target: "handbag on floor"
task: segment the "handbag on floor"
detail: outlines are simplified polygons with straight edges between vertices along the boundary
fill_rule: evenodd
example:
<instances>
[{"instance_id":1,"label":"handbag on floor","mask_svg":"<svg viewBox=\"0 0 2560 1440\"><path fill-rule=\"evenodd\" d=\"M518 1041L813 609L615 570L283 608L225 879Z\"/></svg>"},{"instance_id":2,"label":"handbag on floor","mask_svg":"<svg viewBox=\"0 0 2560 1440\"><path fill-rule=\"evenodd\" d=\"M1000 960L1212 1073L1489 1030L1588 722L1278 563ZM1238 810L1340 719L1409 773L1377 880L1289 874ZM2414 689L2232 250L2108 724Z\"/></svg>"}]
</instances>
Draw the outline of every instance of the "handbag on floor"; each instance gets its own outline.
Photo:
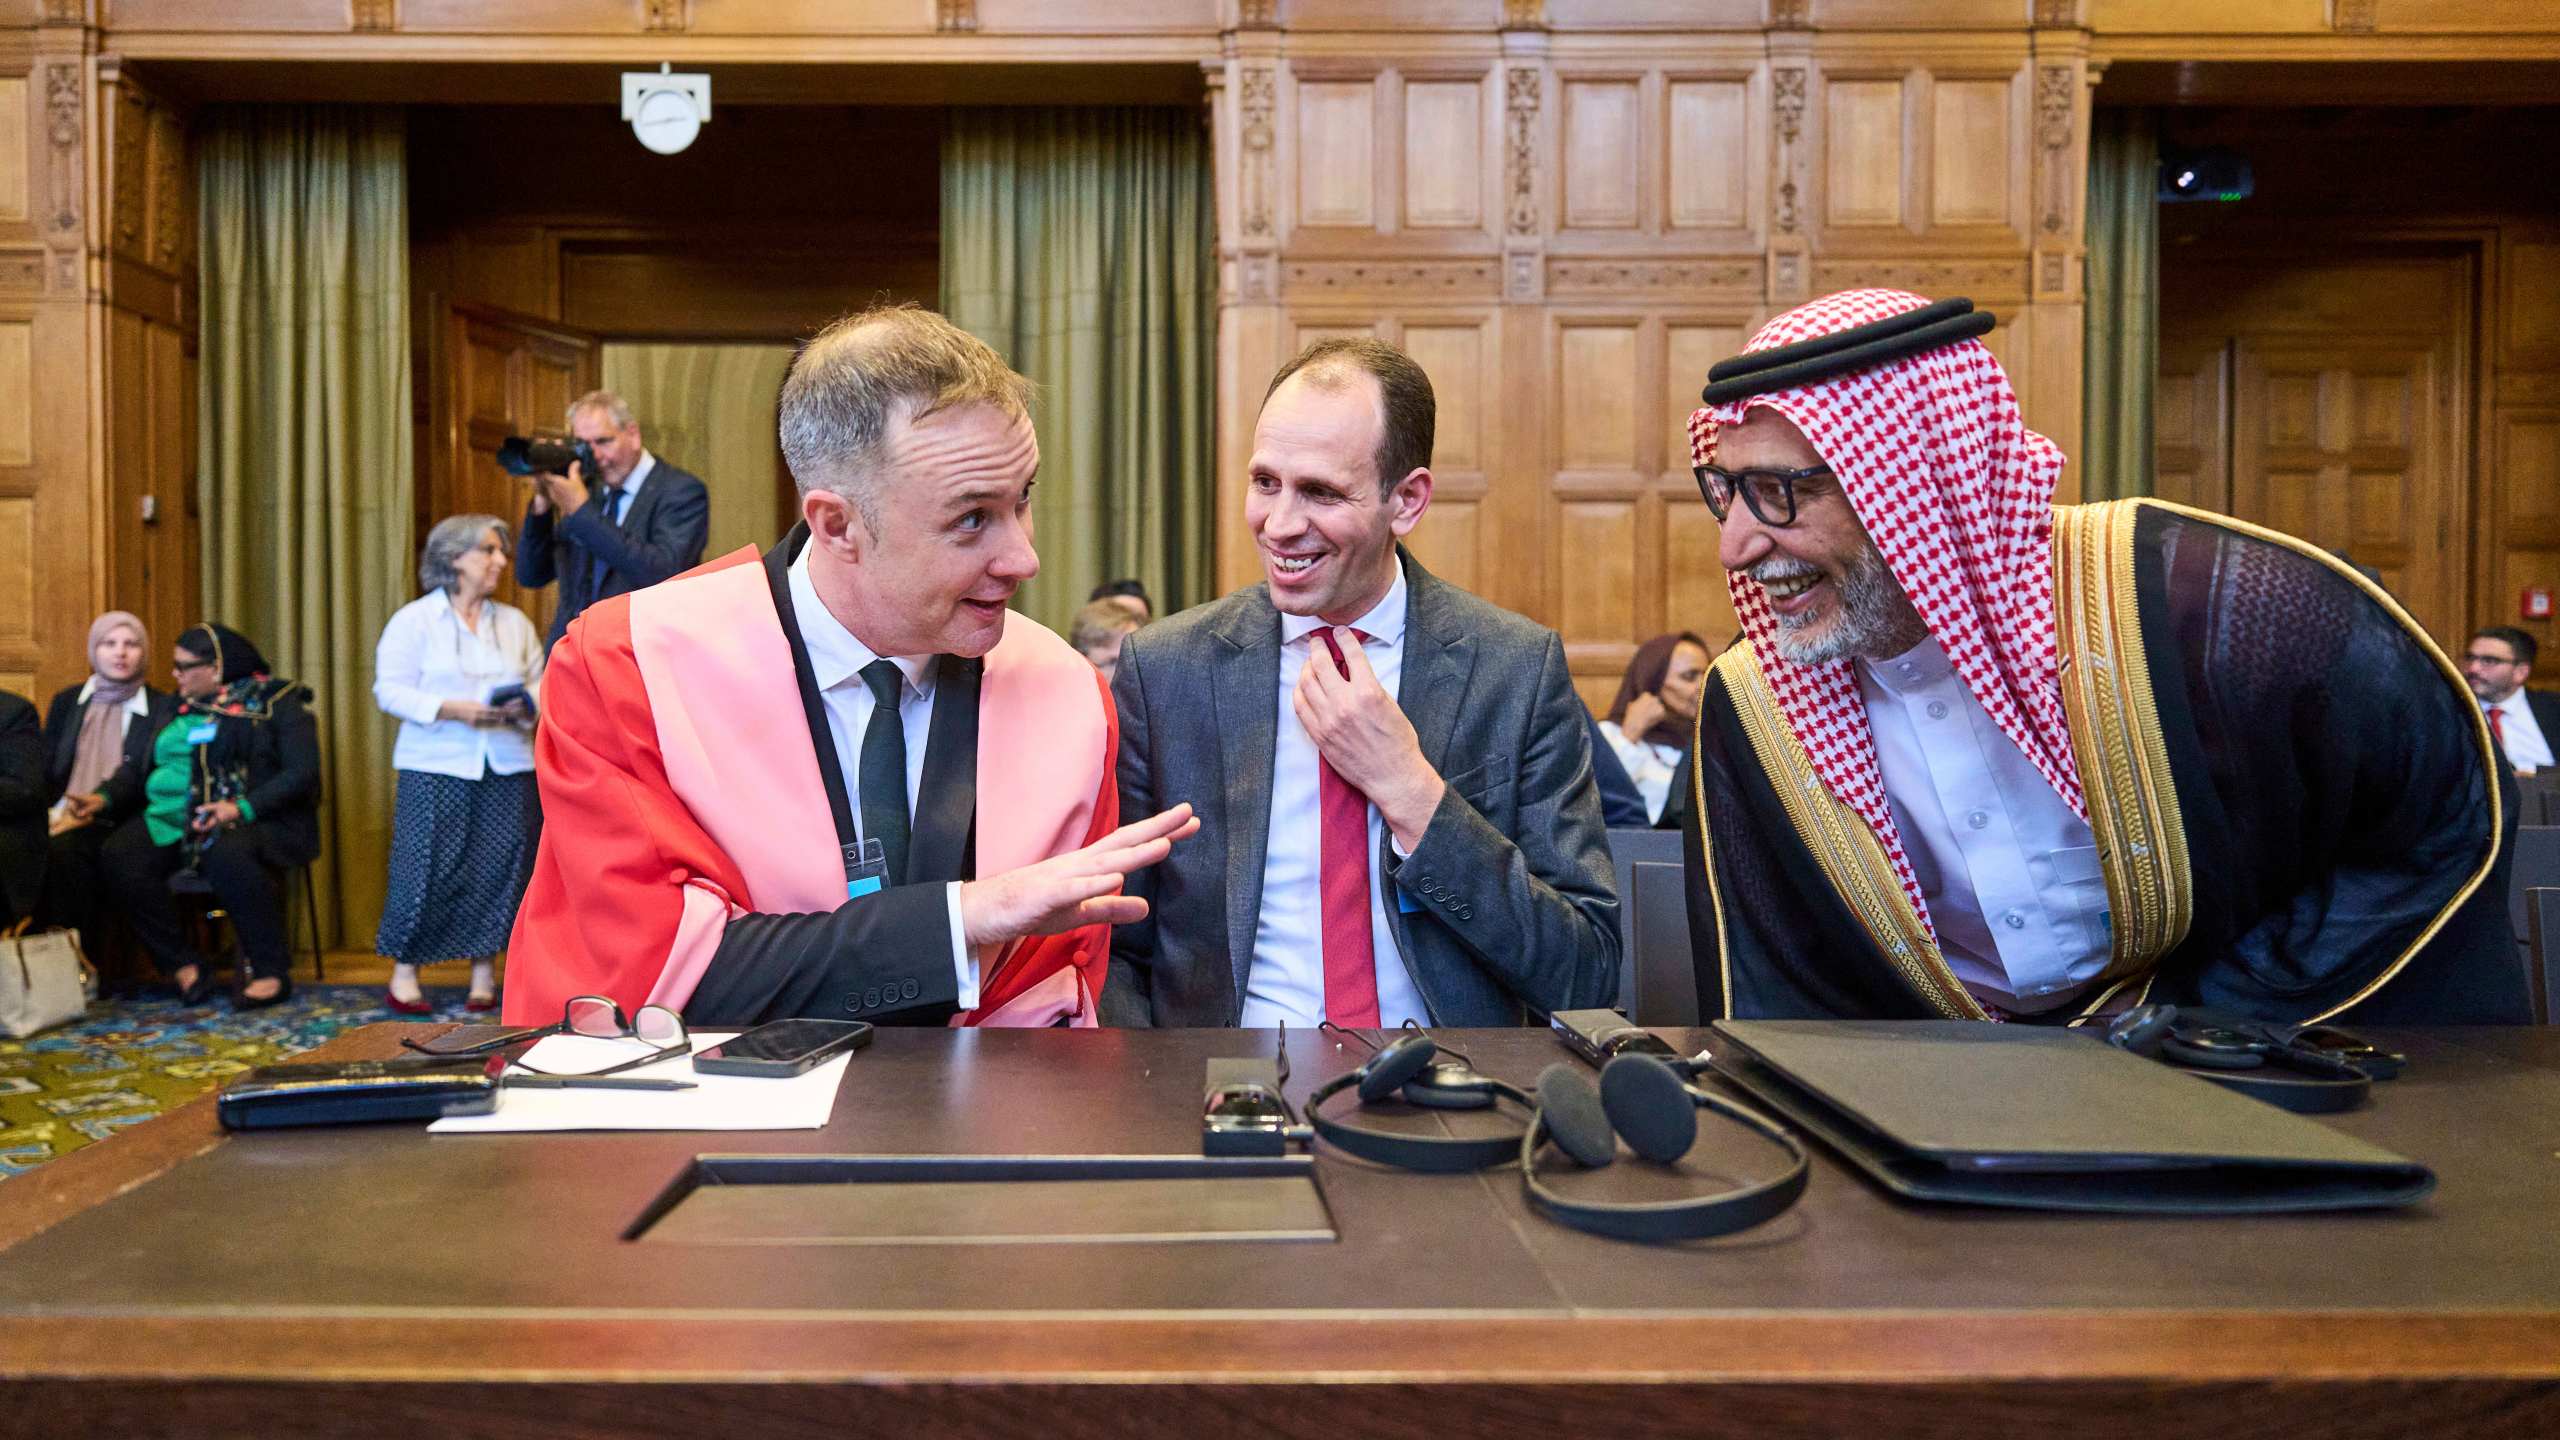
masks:
<instances>
[{"instance_id":1,"label":"handbag on floor","mask_svg":"<svg viewBox=\"0 0 2560 1440\"><path fill-rule=\"evenodd\" d=\"M27 933L32 920L29 916L0 937L0 1030L12 1038L23 1038L80 1017L97 993L97 976L80 949L76 933L66 928Z\"/></svg>"}]
</instances>

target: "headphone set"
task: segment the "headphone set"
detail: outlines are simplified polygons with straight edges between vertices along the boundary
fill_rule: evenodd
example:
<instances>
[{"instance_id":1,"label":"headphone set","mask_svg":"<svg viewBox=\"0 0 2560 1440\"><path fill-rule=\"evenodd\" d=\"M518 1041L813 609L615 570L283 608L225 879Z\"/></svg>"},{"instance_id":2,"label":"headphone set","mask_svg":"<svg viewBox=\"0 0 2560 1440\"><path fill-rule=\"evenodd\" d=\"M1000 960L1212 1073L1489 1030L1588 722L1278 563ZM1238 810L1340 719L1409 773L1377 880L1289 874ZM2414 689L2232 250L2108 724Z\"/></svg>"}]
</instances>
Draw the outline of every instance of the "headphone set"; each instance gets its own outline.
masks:
<instances>
[{"instance_id":1,"label":"headphone set","mask_svg":"<svg viewBox=\"0 0 2560 1440\"><path fill-rule=\"evenodd\" d=\"M1317 1138L1358 1158L1423 1173L1458 1173L1483 1169L1516 1157L1532 1206L1558 1222L1587 1233L1645 1242L1712 1238L1749 1228L1783 1212L1802 1194L1810 1173L1804 1147L1777 1121L1688 1083L1702 1065L1625 1053L1608 1060L1598 1084L1561 1062L1542 1072L1535 1095L1475 1071L1467 1059L1416 1030L1381 1047L1355 1071L1328 1081L1310 1096L1305 1111ZM1666 1201L1608 1202L1567 1198L1541 1182L1539 1152L1550 1144L1579 1169L1599 1169L1614 1163L1619 1140L1648 1163L1668 1167L1682 1159L1696 1143L1699 1109L1713 1110L1762 1136L1785 1152L1789 1162L1784 1174L1737 1189ZM1506 1102L1527 1114L1528 1124L1518 1133L1479 1137L1435 1137L1363 1127L1325 1114L1326 1102L1353 1088L1362 1107L1395 1099L1426 1109L1488 1110Z\"/></svg>"},{"instance_id":2,"label":"headphone set","mask_svg":"<svg viewBox=\"0 0 2560 1440\"><path fill-rule=\"evenodd\" d=\"M2343 1112L2364 1102L2373 1081L2397 1078L2406 1057L2379 1048L2350 1032L2327 1026L2291 1027L2235 1020L2157 1002L2133 1007L2108 1024L2107 1042L2132 1053L2154 1058L2238 1092L2299 1114Z\"/></svg>"}]
</instances>

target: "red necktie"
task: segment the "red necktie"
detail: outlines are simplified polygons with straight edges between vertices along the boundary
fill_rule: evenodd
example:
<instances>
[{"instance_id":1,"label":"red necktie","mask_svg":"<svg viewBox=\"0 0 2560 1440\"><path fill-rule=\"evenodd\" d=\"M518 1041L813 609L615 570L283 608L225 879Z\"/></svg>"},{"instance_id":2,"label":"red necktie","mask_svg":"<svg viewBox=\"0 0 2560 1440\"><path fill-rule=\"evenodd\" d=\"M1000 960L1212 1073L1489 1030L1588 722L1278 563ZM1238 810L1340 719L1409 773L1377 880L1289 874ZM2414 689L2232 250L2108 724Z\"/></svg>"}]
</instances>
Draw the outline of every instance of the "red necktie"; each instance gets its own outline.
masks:
<instances>
[{"instance_id":1,"label":"red necktie","mask_svg":"<svg viewBox=\"0 0 2560 1440\"><path fill-rule=\"evenodd\" d=\"M1371 916L1368 853L1368 800L1320 755L1320 890L1326 1017L1339 1027L1376 1028L1380 1025ZM1347 677L1347 664L1331 626L1315 630L1340 673Z\"/></svg>"},{"instance_id":2,"label":"red necktie","mask_svg":"<svg viewBox=\"0 0 2560 1440\"><path fill-rule=\"evenodd\" d=\"M2502 713L2497 707L2488 707L2487 712L2488 725L2494 741L2496 741L2501 754L2504 755Z\"/></svg>"}]
</instances>

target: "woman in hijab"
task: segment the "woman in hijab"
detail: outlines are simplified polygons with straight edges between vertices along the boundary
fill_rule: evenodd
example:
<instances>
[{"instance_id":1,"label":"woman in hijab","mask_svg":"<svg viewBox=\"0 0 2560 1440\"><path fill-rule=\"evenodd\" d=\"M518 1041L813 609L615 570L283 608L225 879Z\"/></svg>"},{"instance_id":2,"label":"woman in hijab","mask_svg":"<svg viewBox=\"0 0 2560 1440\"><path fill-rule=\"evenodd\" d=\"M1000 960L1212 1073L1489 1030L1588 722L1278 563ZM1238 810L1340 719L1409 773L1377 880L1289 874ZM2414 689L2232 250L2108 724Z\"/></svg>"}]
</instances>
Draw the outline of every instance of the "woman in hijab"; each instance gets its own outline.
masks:
<instances>
[{"instance_id":1,"label":"woman in hijab","mask_svg":"<svg viewBox=\"0 0 2560 1440\"><path fill-rule=\"evenodd\" d=\"M176 717L154 737L147 756L124 764L100 788L65 802L82 819L140 817L111 836L102 851L108 889L162 972L178 985L183 1003L202 1004L213 992L208 965L186 936L172 890L210 891L231 917L246 971L236 1004L245 1011L278 1003L290 994L289 950L278 876L318 855L319 752L308 688L272 676L264 657L239 633L209 622L189 629L177 639L173 665L180 701Z\"/></svg>"},{"instance_id":2,"label":"woman in hijab","mask_svg":"<svg viewBox=\"0 0 2560 1440\"><path fill-rule=\"evenodd\" d=\"M145 682L150 644L145 624L130 612L110 611L96 618L88 632L89 677L53 696L44 723L51 828L43 910L49 923L78 929L85 951L94 959L100 954L104 906L101 850L113 826L74 817L67 797L95 792L127 761L147 761L152 738L176 711L176 697Z\"/></svg>"},{"instance_id":3,"label":"woman in hijab","mask_svg":"<svg viewBox=\"0 0 2560 1440\"><path fill-rule=\"evenodd\" d=\"M1710 652L1704 641L1692 633L1659 634L1640 647L1631 661L1613 704L1599 728L1642 795L1650 817L1658 821L1668 798L1674 773L1691 740Z\"/></svg>"}]
</instances>

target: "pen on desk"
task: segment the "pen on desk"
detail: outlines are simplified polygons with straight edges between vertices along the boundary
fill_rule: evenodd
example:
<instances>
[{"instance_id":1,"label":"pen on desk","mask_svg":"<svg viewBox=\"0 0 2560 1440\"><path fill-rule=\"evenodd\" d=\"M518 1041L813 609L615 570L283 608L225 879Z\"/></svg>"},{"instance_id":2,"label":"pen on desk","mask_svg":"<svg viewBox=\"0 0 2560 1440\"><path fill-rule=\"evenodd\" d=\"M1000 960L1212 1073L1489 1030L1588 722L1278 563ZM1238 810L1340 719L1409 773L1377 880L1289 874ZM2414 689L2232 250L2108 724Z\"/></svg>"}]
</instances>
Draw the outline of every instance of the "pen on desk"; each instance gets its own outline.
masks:
<instances>
[{"instance_id":1,"label":"pen on desk","mask_svg":"<svg viewBox=\"0 0 2560 1440\"><path fill-rule=\"evenodd\" d=\"M501 1079L502 1088L530 1088L563 1089L576 1088L657 1091L677 1091L697 1088L696 1082L668 1079L526 1075L508 1075Z\"/></svg>"}]
</instances>

